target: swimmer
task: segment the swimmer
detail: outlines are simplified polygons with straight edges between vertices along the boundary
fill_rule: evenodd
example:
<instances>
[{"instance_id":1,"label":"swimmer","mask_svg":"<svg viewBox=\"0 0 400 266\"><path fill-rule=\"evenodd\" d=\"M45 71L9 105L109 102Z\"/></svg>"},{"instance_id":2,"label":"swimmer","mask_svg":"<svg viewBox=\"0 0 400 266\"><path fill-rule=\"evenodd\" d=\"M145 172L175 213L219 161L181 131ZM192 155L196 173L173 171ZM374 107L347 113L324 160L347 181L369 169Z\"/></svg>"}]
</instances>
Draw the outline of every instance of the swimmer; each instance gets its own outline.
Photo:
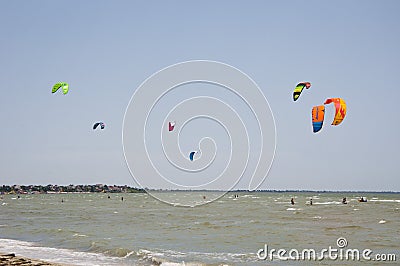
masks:
<instances>
[{"instance_id":1,"label":"swimmer","mask_svg":"<svg viewBox=\"0 0 400 266\"><path fill-rule=\"evenodd\" d=\"M342 200L342 204L347 204L347 200L345 196Z\"/></svg>"}]
</instances>

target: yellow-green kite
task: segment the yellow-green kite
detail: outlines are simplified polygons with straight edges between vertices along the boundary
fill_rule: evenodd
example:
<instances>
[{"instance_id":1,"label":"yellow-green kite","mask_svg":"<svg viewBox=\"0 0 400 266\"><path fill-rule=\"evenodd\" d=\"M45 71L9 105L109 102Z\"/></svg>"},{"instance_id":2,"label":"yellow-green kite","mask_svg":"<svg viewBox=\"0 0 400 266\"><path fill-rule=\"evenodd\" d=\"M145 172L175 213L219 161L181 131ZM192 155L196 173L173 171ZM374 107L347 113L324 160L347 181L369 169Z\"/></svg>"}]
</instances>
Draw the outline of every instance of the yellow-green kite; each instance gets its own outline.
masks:
<instances>
[{"instance_id":1,"label":"yellow-green kite","mask_svg":"<svg viewBox=\"0 0 400 266\"><path fill-rule=\"evenodd\" d=\"M309 82L301 82L297 84L294 90L293 95L293 100L296 101L298 99L304 88L309 89L311 87L311 83Z\"/></svg>"},{"instance_id":2,"label":"yellow-green kite","mask_svg":"<svg viewBox=\"0 0 400 266\"><path fill-rule=\"evenodd\" d=\"M65 82L59 82L55 84L52 89L52 93L54 93L58 91L58 89L62 88L63 93L64 95L68 93L69 89L69 84Z\"/></svg>"}]
</instances>

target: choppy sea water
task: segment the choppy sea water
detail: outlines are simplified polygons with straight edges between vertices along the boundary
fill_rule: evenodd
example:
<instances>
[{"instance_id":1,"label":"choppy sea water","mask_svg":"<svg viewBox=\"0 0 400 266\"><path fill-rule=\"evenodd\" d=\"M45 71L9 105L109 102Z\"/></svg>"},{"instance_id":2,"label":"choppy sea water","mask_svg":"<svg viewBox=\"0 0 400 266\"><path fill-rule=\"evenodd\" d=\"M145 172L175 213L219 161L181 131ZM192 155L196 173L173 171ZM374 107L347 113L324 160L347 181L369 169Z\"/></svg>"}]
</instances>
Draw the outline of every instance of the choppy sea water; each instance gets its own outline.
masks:
<instances>
[{"instance_id":1,"label":"choppy sea water","mask_svg":"<svg viewBox=\"0 0 400 266\"><path fill-rule=\"evenodd\" d=\"M386 193L308 193L242 192L240 193L229 193L215 202L193 208L172 206L159 201L144 193L132 194L53 194L31 195L2 195L0 202L0 252L12 252L23 256L74 265L272 265L333 265L354 265L355 261L334 259L321 251L330 247L338 249L337 238L345 238L347 245L341 250L354 249L363 250L368 249L372 250L370 265L381 265L398 264L400 260L400 194ZM299 250L314 249L320 257L318 261L286 259L275 254L262 261L257 254L261 248L265 250L266 245L270 249ZM171 198L192 197L196 201L212 197L211 193L169 192ZM396 262L375 261L375 254L395 255ZM366 197L369 201L365 203L358 202L360 196ZM348 205L341 204L342 197L347 197ZM314 205L308 204L312 196ZM293 196L295 205L289 203Z\"/></svg>"}]
</instances>

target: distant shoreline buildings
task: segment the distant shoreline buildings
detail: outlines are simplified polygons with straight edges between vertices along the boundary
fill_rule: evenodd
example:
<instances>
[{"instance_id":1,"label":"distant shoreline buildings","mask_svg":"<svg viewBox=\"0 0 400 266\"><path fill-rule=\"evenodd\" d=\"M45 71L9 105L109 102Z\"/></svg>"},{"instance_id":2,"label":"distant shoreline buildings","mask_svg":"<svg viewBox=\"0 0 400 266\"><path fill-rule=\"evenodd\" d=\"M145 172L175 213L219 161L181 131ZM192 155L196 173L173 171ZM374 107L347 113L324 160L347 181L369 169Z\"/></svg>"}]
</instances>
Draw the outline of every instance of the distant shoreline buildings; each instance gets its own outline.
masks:
<instances>
[{"instance_id":1,"label":"distant shoreline buildings","mask_svg":"<svg viewBox=\"0 0 400 266\"><path fill-rule=\"evenodd\" d=\"M65 193L142 193L146 190L137 188L130 187L126 185L122 186L118 185L105 185L101 184L89 185L69 185L65 186L48 184L50 185L4 185L0 186L0 194L42 194Z\"/></svg>"},{"instance_id":2,"label":"distant shoreline buildings","mask_svg":"<svg viewBox=\"0 0 400 266\"><path fill-rule=\"evenodd\" d=\"M150 189L146 188L144 189L131 187L126 185L107 185L103 184L87 185L54 185L50 184L48 185L0 185L0 194L44 194L67 193L145 193L146 191L169 192L173 191L174 192L224 192L221 190L187 190L165 189ZM238 189L229 191L227 192L235 192L237 193L244 192L248 193L255 192L289 193L378 193L376 194L383 193L400 194L400 191L368 191L356 190L340 191L318 190L261 190L251 191Z\"/></svg>"}]
</instances>

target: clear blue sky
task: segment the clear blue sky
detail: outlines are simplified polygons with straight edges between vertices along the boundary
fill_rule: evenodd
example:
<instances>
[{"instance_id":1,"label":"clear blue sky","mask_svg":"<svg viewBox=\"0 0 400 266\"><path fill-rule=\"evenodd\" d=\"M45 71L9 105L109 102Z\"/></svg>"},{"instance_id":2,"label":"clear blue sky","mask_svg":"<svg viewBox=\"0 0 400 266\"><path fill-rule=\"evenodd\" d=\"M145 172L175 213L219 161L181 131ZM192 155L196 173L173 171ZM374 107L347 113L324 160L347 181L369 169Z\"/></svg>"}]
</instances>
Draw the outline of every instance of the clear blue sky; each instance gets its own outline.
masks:
<instances>
[{"instance_id":1,"label":"clear blue sky","mask_svg":"<svg viewBox=\"0 0 400 266\"><path fill-rule=\"evenodd\" d=\"M151 74L171 64L194 59L205 59L219 61L235 66L249 75L259 86L267 97L275 117L277 132L277 147L275 160L268 177L261 188L266 189L371 190L389 190L400 191L400 167L398 163L400 128L398 114L398 87L400 63L400 1L153 1L8 1L0 0L0 118L2 126L0 133L0 184L85 184L98 183L134 185L124 160L121 136L123 115L134 90ZM328 97L343 97L348 105L348 115L339 127L331 127L329 115L322 131L317 135L311 132L310 110L313 105L320 104ZM292 91L297 81L308 80L312 82L311 90L305 91L296 104L292 99ZM51 86L58 81L70 82L69 95L51 94ZM91 125L100 119L107 124L107 130L92 132Z\"/></svg>"}]
</instances>

